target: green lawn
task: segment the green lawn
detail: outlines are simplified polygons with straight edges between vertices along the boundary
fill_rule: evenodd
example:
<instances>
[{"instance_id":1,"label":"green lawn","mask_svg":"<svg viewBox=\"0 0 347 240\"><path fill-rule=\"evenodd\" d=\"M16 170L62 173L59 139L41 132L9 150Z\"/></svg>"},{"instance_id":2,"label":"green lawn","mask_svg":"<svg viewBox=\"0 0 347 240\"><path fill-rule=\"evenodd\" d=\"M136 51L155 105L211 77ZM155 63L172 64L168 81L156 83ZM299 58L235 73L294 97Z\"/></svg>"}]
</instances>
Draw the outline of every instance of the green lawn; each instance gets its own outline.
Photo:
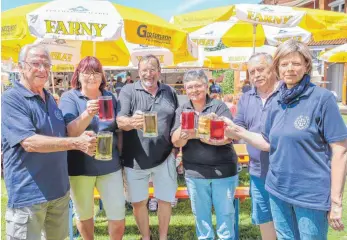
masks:
<instances>
[{"instance_id":1,"label":"green lawn","mask_svg":"<svg viewBox=\"0 0 347 240\"><path fill-rule=\"evenodd\" d=\"M195 239L194 219L191 212L189 200L183 200L178 202L178 206L174 209L169 231L169 240L191 240ZM240 239L255 240L260 239L259 229L251 224L250 213L250 201L249 199L241 203L240 222ZM126 214L126 232L123 240L137 240L140 236L138 233L137 227L131 211L128 210ZM107 221L104 212L102 212L96 219L95 231L96 235L95 239L105 240L109 239L107 231ZM1 219L1 239L5 239L5 224L4 215L6 207L7 197L6 190L4 186L4 182L2 179L1 184L2 188L1 205L2 210ZM150 216L151 230L155 239L158 239L158 221L155 213L151 213ZM330 229L328 240L339 240L347 238L347 229L343 232L338 233ZM242 173L240 178L240 182L245 184L248 179L248 174ZM347 208L347 183L346 185L344 195L345 196L344 203L345 209ZM344 222L347 226L347 213L345 210L344 219ZM95 203L95 210L98 206L97 200ZM215 224L215 216L213 220Z\"/></svg>"},{"instance_id":2,"label":"green lawn","mask_svg":"<svg viewBox=\"0 0 347 240\"><path fill-rule=\"evenodd\" d=\"M194 219L191 210L189 200L182 200L178 202L177 207L173 209L173 215L170 223L169 236L169 240L191 240L196 239L195 234ZM250 213L250 201L249 199L241 203L240 224L240 231L241 239L260 239L258 228L251 224ZM128 210L126 214L126 232L123 240L136 240L140 238L134 218L131 211ZM104 240L109 239L107 231L107 221L104 214L106 213L102 212L96 219L95 229L96 235L95 239L99 240ZM4 215L6 207L7 197L4 181L1 181L2 189L1 205L3 210L1 217L1 239L5 239L4 235L5 233L5 224ZM159 239L158 236L158 221L156 213L150 213L151 230L155 240ZM240 177L240 182L244 182L248 181L248 174L243 173ZM182 177L179 181L180 186L184 184ZM95 210L97 210L98 204L98 200L95 203ZM215 217L213 217L214 225L215 223Z\"/></svg>"},{"instance_id":3,"label":"green lawn","mask_svg":"<svg viewBox=\"0 0 347 240\"><path fill-rule=\"evenodd\" d=\"M191 240L196 239L195 237L194 220L191 212L189 200L179 201L178 206L174 208L169 230L169 240ZM240 222L240 239L255 240L260 239L259 229L251 224L250 213L250 201L249 199L241 203ZM136 240L140 237L138 233L137 227L131 211L128 210L126 216L126 231L124 239L127 240ZM107 228L107 221L103 211L96 219L96 224L95 229L96 235L95 240L104 240L108 239ZM347 183L344 192L344 213L343 218L346 228L345 232L337 232L330 229L328 239L331 240L347 240ZM4 181L2 179L1 184L2 191L1 202L2 215L1 213L1 239L5 239L5 224L4 215L6 207L7 197ZM151 213L150 216L151 230L154 236L154 239L158 239L158 221L155 213ZM248 174L243 172L240 176L240 183L243 185L248 185ZM347 115L342 116L347 124ZM184 184L183 180L179 179L180 185ZM97 202L95 202L95 209L97 209ZM213 219L215 224L215 216Z\"/></svg>"},{"instance_id":4,"label":"green lawn","mask_svg":"<svg viewBox=\"0 0 347 240\"><path fill-rule=\"evenodd\" d=\"M346 124L347 124L347 115L342 115L343 118Z\"/></svg>"}]
</instances>

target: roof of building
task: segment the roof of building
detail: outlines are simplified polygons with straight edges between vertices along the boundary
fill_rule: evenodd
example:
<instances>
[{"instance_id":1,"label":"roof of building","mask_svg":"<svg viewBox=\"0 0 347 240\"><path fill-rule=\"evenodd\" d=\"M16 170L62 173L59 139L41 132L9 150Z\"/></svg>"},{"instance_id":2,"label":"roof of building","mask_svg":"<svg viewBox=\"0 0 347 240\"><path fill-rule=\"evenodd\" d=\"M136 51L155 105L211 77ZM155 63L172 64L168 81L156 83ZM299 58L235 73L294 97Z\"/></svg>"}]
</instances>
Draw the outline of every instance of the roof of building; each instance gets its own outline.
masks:
<instances>
[{"instance_id":1,"label":"roof of building","mask_svg":"<svg viewBox=\"0 0 347 240\"><path fill-rule=\"evenodd\" d=\"M305 5L310 3L314 1L312 0L296 0L294 1L290 1L281 3L281 5L293 7L295 6L296 7L300 7L305 6Z\"/></svg>"},{"instance_id":2,"label":"roof of building","mask_svg":"<svg viewBox=\"0 0 347 240\"><path fill-rule=\"evenodd\" d=\"M314 46L331 45L341 45L347 43L347 38L343 38L345 39L329 40L316 42L313 40L312 40L307 44L310 46Z\"/></svg>"}]
</instances>

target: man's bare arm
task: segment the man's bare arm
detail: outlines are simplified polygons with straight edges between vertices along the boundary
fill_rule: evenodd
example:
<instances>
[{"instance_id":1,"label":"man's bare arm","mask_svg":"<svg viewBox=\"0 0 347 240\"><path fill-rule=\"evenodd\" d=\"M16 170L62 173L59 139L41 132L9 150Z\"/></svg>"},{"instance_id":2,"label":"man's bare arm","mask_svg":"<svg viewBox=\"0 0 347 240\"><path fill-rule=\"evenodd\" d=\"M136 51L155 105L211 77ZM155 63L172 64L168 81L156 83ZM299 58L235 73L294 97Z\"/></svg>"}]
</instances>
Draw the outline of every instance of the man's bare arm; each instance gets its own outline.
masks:
<instances>
[{"instance_id":1,"label":"man's bare arm","mask_svg":"<svg viewBox=\"0 0 347 240\"><path fill-rule=\"evenodd\" d=\"M143 128L143 124L144 122L142 112L137 112L139 113L135 113L132 117L123 116L117 117L117 124L119 128L120 129L124 131L129 131L135 129L141 129Z\"/></svg>"},{"instance_id":2,"label":"man's bare arm","mask_svg":"<svg viewBox=\"0 0 347 240\"><path fill-rule=\"evenodd\" d=\"M84 152L90 155L94 155L96 147L96 140L95 136L93 136L91 132L84 132L81 136L77 137L55 137L47 136L36 134L32 136L25 139L20 143L24 150L28 152L37 152L42 153L57 152L71 150L79 150Z\"/></svg>"},{"instance_id":3,"label":"man's bare arm","mask_svg":"<svg viewBox=\"0 0 347 240\"><path fill-rule=\"evenodd\" d=\"M131 117L121 116L122 117L117 117L117 124L119 128L120 129L124 131L129 131L133 129L134 129L131 124Z\"/></svg>"}]
</instances>

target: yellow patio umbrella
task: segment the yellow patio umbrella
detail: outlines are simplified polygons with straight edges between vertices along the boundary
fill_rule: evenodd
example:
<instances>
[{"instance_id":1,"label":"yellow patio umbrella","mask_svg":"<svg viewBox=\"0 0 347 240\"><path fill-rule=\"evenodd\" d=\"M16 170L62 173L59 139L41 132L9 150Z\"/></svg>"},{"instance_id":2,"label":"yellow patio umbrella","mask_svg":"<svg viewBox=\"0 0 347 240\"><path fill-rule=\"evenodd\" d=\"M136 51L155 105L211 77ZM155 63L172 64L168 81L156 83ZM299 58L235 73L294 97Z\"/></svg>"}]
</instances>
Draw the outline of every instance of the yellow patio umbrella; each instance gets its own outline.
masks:
<instances>
[{"instance_id":1,"label":"yellow patio umbrella","mask_svg":"<svg viewBox=\"0 0 347 240\"><path fill-rule=\"evenodd\" d=\"M347 37L347 15L343 13L339 13L330 11L316 10L269 5L240 4L230 6L215 8L179 15L172 17L171 22L190 32L190 36L192 40L205 47L212 48L216 47L221 42L228 47L239 47L260 46L266 44L276 45L290 38L294 38L302 41L307 42L312 38L316 41L339 39Z\"/></svg>"},{"instance_id":2,"label":"yellow patio umbrella","mask_svg":"<svg viewBox=\"0 0 347 240\"><path fill-rule=\"evenodd\" d=\"M339 46L322 53L319 58L324 61L330 62L341 63L347 63L347 44L344 44ZM346 72L345 74L347 74Z\"/></svg>"},{"instance_id":3,"label":"yellow patio umbrella","mask_svg":"<svg viewBox=\"0 0 347 240\"><path fill-rule=\"evenodd\" d=\"M130 56L129 50L126 45L125 41L136 44L150 45L169 49L177 54L177 59L184 58L192 60L197 59L193 55L194 44L190 42L187 33L176 26L153 14L137 9L123 6L106 1L78 0L69 1L60 0L44 3L35 3L2 12L2 20L1 24L2 30L1 37L2 53L5 58L12 57L14 61L18 60L18 53L23 45L34 42L38 38L81 42L80 47L80 58L93 55L99 58L103 65L114 66L126 66L129 64Z\"/></svg>"}]
</instances>

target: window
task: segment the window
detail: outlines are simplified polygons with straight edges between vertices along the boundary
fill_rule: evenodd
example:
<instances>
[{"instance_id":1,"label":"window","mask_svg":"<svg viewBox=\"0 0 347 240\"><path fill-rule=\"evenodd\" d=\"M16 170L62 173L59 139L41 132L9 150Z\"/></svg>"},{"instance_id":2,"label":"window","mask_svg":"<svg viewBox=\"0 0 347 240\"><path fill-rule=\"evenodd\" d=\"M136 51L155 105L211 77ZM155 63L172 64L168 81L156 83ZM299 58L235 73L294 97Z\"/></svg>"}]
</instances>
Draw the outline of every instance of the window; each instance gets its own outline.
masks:
<instances>
[{"instance_id":1,"label":"window","mask_svg":"<svg viewBox=\"0 0 347 240\"><path fill-rule=\"evenodd\" d=\"M345 1L343 0L336 0L332 2L328 5L330 7L332 11L341 12L345 12Z\"/></svg>"}]
</instances>

